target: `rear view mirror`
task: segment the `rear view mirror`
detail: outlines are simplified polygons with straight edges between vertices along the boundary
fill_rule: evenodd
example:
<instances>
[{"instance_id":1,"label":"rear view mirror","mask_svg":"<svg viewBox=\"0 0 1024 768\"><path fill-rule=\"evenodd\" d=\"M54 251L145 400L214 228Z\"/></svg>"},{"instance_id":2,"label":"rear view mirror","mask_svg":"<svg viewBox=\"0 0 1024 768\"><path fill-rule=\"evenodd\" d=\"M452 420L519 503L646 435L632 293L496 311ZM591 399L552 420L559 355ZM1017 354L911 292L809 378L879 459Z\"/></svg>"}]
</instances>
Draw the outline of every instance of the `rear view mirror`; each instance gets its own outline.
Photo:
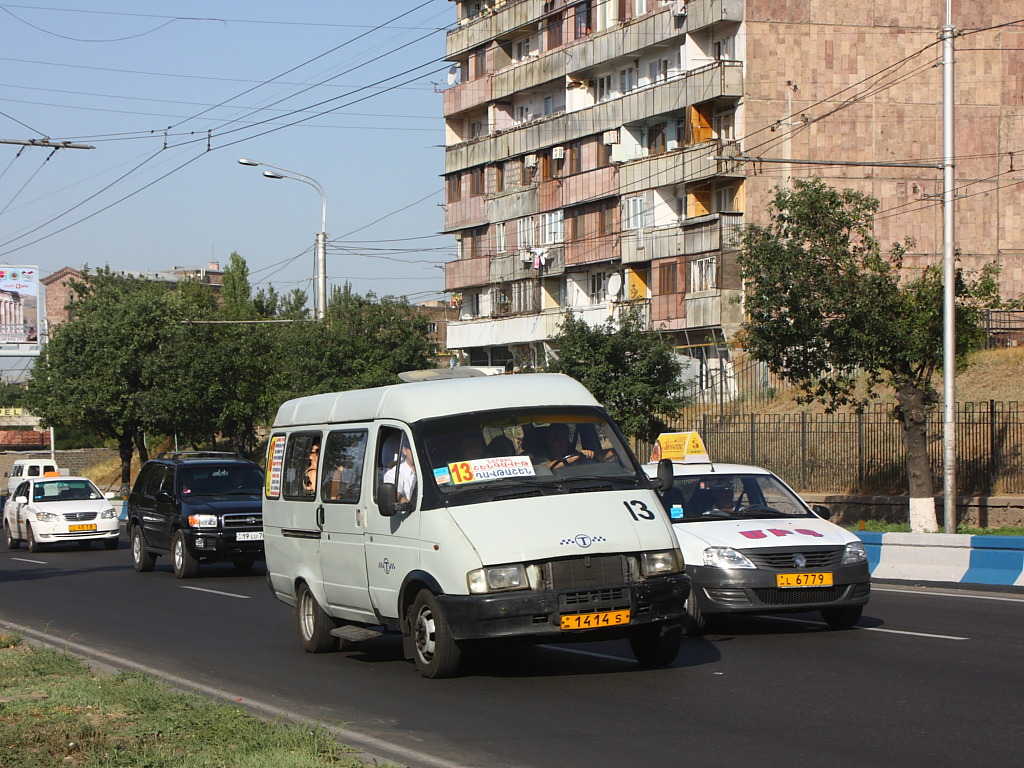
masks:
<instances>
[{"instance_id":1,"label":"rear view mirror","mask_svg":"<svg viewBox=\"0 0 1024 768\"><path fill-rule=\"evenodd\" d=\"M816 505L812 505L812 511L825 520L829 520L831 516L830 508L826 506L818 504L814 504Z\"/></svg>"},{"instance_id":2,"label":"rear view mirror","mask_svg":"<svg viewBox=\"0 0 1024 768\"><path fill-rule=\"evenodd\" d=\"M393 483L382 483L378 486L377 499L378 508L381 515L387 517L394 516L397 512L397 486Z\"/></svg>"},{"instance_id":3,"label":"rear view mirror","mask_svg":"<svg viewBox=\"0 0 1024 768\"><path fill-rule=\"evenodd\" d=\"M673 462L669 459L661 459L658 464L657 475L655 482L655 486L659 492L663 494L672 488L674 483L674 473Z\"/></svg>"}]
</instances>

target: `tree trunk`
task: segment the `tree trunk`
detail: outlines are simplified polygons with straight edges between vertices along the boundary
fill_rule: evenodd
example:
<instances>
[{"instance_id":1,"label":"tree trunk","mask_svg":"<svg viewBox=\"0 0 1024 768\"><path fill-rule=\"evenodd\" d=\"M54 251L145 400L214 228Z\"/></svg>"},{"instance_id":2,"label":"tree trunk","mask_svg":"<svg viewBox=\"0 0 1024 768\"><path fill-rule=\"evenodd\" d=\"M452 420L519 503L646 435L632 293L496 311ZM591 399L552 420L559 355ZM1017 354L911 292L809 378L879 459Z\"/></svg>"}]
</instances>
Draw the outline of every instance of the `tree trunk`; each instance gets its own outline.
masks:
<instances>
[{"instance_id":1,"label":"tree trunk","mask_svg":"<svg viewBox=\"0 0 1024 768\"><path fill-rule=\"evenodd\" d=\"M911 385L903 385L897 389L898 415L903 428L903 440L905 449L909 496L909 519L912 532L916 533L937 531L936 509L927 440L927 416L929 409L928 396L926 392Z\"/></svg>"},{"instance_id":2,"label":"tree trunk","mask_svg":"<svg viewBox=\"0 0 1024 768\"><path fill-rule=\"evenodd\" d=\"M138 431L135 436L135 441L139 456L140 466L149 460L148 448L147 448L144 434L142 431Z\"/></svg>"},{"instance_id":3,"label":"tree trunk","mask_svg":"<svg viewBox=\"0 0 1024 768\"><path fill-rule=\"evenodd\" d=\"M134 443L133 436L129 433L123 434L118 437L118 448L121 465L121 484L119 492L119 496L126 499L130 493L131 485L131 465L134 448Z\"/></svg>"}]
</instances>

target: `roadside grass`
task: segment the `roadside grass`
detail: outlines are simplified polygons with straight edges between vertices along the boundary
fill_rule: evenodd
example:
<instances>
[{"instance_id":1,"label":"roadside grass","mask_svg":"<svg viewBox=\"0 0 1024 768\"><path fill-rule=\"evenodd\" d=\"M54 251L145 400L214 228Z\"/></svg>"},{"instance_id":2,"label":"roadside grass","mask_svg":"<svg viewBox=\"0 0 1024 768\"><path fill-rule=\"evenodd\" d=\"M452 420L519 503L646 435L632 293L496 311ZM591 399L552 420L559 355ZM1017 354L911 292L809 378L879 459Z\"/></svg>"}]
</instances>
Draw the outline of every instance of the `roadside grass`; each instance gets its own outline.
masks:
<instances>
[{"instance_id":1,"label":"roadside grass","mask_svg":"<svg viewBox=\"0 0 1024 768\"><path fill-rule=\"evenodd\" d=\"M179 692L138 672L108 676L94 672L83 661L64 652L25 643L17 633L0 633L0 765L24 768L53 768L60 765L81 768L314 768L326 767L360 768L368 764L337 743L332 733L325 728L262 720L233 705L216 703L197 695Z\"/></svg>"},{"instance_id":2,"label":"roadside grass","mask_svg":"<svg viewBox=\"0 0 1024 768\"><path fill-rule=\"evenodd\" d=\"M896 523L877 520L865 520L855 525L847 526L849 530L888 533L910 533L911 529L909 523ZM961 524L957 526L957 534L1000 536L1024 536L1024 526L1010 526L998 528L990 528L972 527ZM944 533L944 527L940 526L937 532Z\"/></svg>"}]
</instances>

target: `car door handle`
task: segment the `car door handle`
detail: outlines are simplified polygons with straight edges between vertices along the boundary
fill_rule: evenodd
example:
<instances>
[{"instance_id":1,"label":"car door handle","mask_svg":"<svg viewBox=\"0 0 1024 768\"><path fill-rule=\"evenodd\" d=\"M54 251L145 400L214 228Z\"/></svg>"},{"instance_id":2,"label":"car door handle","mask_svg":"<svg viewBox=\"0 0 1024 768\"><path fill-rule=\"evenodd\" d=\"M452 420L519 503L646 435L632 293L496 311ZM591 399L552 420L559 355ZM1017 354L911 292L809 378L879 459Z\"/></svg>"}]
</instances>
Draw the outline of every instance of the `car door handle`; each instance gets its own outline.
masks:
<instances>
[{"instance_id":1,"label":"car door handle","mask_svg":"<svg viewBox=\"0 0 1024 768\"><path fill-rule=\"evenodd\" d=\"M322 504L317 507L316 512L316 523L319 529L322 531L324 526L325 518L325 510Z\"/></svg>"}]
</instances>

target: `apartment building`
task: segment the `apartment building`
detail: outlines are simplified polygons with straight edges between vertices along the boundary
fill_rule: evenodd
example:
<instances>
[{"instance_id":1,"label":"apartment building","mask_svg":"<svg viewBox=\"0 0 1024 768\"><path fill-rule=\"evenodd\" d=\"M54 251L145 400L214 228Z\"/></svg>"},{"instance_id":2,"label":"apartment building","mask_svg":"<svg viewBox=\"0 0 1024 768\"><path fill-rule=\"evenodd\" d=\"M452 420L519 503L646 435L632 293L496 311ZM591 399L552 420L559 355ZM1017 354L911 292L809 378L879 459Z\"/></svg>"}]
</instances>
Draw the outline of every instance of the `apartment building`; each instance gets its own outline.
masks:
<instances>
[{"instance_id":1,"label":"apartment building","mask_svg":"<svg viewBox=\"0 0 1024 768\"><path fill-rule=\"evenodd\" d=\"M938 33L944 22L944 4L922 0L844 4L806 0L454 0L459 23L447 36L447 59L453 62L452 85L443 93L446 130L446 229L458 241L458 258L445 266L446 288L459 304L459 318L448 323L448 347L463 352L470 364L542 367L553 351L550 343L566 311L598 325L632 305L674 343L694 376L720 369L743 316L734 235L744 223L765 223L768 199L793 177L816 175L834 186L856 188L881 200L876 234L883 244L910 236L914 241L908 268L941 260L941 75ZM1018 31L1011 27L957 42L965 82L956 97L971 104L971 126L957 130L958 147L970 158L957 165L957 183L966 190L959 203L958 243L965 267L993 261L1001 265L1004 296L1018 296L1023 288L1020 187L1024 133L1020 121L1024 80ZM955 25L987 27L1013 20L997 0L978 0ZM875 165L916 159L922 167Z\"/></svg>"}]
</instances>

